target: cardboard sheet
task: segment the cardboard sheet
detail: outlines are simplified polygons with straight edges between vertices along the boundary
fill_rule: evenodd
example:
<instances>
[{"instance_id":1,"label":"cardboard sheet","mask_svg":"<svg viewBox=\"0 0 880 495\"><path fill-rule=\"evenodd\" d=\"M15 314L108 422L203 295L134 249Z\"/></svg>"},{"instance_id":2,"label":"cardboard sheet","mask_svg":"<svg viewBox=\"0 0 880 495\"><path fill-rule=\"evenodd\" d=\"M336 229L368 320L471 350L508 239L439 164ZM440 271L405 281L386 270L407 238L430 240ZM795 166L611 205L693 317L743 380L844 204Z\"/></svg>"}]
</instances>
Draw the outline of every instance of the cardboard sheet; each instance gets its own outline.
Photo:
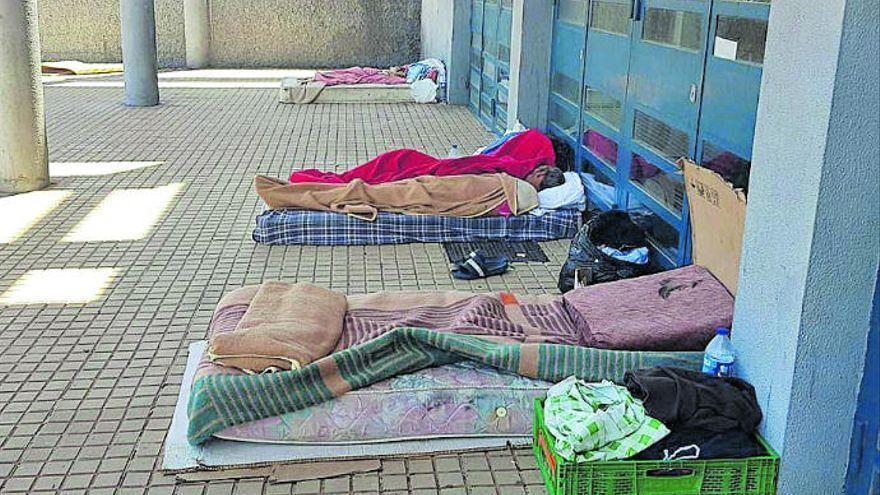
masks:
<instances>
[{"instance_id":1,"label":"cardboard sheet","mask_svg":"<svg viewBox=\"0 0 880 495\"><path fill-rule=\"evenodd\" d=\"M706 267L735 296L737 287L747 202L744 192L735 188L715 172L684 159L679 162L684 171L692 232L693 263Z\"/></svg>"}]
</instances>

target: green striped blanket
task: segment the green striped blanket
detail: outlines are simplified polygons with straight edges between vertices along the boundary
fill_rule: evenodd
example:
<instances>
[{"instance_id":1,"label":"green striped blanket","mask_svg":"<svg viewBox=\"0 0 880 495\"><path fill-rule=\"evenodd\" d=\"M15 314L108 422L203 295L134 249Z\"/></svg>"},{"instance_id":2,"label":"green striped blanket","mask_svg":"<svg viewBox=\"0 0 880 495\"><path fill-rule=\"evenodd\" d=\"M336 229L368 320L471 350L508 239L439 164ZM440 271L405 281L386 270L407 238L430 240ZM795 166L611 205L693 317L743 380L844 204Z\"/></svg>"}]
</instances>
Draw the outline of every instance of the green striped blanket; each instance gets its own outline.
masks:
<instances>
[{"instance_id":1,"label":"green striped blanket","mask_svg":"<svg viewBox=\"0 0 880 495\"><path fill-rule=\"evenodd\" d=\"M200 444L227 427L299 410L394 376L464 360L469 360L532 378L556 382L573 375L587 381L611 380L621 382L625 371L654 366L676 366L698 369L702 360L702 352L648 352L607 350L556 344L520 344L502 343L485 338L451 333L441 333L419 328L398 328L370 341L332 354L298 370L252 375L230 374L214 374L197 378L190 395L188 440L194 444Z\"/></svg>"}]
</instances>

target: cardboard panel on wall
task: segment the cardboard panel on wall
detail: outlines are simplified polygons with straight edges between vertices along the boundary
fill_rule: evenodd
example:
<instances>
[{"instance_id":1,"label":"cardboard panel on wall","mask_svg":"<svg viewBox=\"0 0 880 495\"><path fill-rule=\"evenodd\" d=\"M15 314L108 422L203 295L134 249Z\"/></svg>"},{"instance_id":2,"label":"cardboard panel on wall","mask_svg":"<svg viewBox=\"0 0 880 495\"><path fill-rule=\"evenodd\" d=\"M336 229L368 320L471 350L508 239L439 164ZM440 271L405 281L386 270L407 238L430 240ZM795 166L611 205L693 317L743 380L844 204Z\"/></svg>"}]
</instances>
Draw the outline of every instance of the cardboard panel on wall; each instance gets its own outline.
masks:
<instances>
[{"instance_id":1,"label":"cardboard panel on wall","mask_svg":"<svg viewBox=\"0 0 880 495\"><path fill-rule=\"evenodd\" d=\"M716 172L700 166L689 160L682 159L678 162L684 172L691 224L693 253L693 262L709 269L725 286L735 296L737 287L747 202L743 191L736 189Z\"/></svg>"}]
</instances>

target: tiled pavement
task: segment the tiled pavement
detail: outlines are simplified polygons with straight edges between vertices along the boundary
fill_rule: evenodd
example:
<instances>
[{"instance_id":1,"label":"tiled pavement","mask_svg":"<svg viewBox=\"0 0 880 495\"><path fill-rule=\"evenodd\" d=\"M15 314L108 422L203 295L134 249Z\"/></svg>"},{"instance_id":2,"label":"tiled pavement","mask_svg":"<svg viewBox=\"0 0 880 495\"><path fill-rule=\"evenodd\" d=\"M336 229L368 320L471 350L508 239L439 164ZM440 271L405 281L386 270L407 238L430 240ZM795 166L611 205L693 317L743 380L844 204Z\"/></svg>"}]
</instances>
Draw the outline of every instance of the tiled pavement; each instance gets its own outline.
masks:
<instances>
[{"instance_id":1,"label":"tiled pavement","mask_svg":"<svg viewBox=\"0 0 880 495\"><path fill-rule=\"evenodd\" d=\"M0 229L0 493L184 494L393 493L518 494L544 491L529 450L387 461L382 472L294 484L270 484L255 480L176 485L173 477L159 473L162 442L169 425L190 342L204 338L211 311L222 294L241 285L273 279L309 281L351 293L379 290L460 288L466 290L509 289L534 293L554 291L556 273L564 257L566 242L545 243L551 263L522 265L505 276L474 283L453 281L439 244L378 247L268 247L254 245L249 236L259 204L249 182L257 171L284 177L292 166L351 166L387 149L407 146L442 155L454 143L471 150L491 138L464 108L439 105L279 105L272 89L164 89L161 107L141 109L123 107L121 87L45 87L51 162L57 162L160 162L141 168L99 176L54 177L50 196L29 196L33 203L11 205L12 198L0 198L0 226L24 215L33 225L21 225L19 237ZM93 163L84 168L93 173L109 166ZM160 187L152 192L117 191ZM54 205L43 218L30 218Z\"/></svg>"}]
</instances>

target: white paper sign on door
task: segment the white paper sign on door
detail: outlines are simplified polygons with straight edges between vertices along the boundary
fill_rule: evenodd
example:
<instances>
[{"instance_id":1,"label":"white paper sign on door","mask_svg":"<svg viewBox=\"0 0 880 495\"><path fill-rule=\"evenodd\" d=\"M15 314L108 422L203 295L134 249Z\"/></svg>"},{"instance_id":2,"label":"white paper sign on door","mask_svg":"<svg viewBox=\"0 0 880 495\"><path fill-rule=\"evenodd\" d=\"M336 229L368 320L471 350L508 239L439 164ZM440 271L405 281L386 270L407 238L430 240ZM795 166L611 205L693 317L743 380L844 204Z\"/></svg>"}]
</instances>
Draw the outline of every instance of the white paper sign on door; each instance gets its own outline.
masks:
<instances>
[{"instance_id":1,"label":"white paper sign on door","mask_svg":"<svg viewBox=\"0 0 880 495\"><path fill-rule=\"evenodd\" d=\"M714 47L714 57L730 60L737 60L737 54L738 42L717 36L716 35Z\"/></svg>"}]
</instances>

